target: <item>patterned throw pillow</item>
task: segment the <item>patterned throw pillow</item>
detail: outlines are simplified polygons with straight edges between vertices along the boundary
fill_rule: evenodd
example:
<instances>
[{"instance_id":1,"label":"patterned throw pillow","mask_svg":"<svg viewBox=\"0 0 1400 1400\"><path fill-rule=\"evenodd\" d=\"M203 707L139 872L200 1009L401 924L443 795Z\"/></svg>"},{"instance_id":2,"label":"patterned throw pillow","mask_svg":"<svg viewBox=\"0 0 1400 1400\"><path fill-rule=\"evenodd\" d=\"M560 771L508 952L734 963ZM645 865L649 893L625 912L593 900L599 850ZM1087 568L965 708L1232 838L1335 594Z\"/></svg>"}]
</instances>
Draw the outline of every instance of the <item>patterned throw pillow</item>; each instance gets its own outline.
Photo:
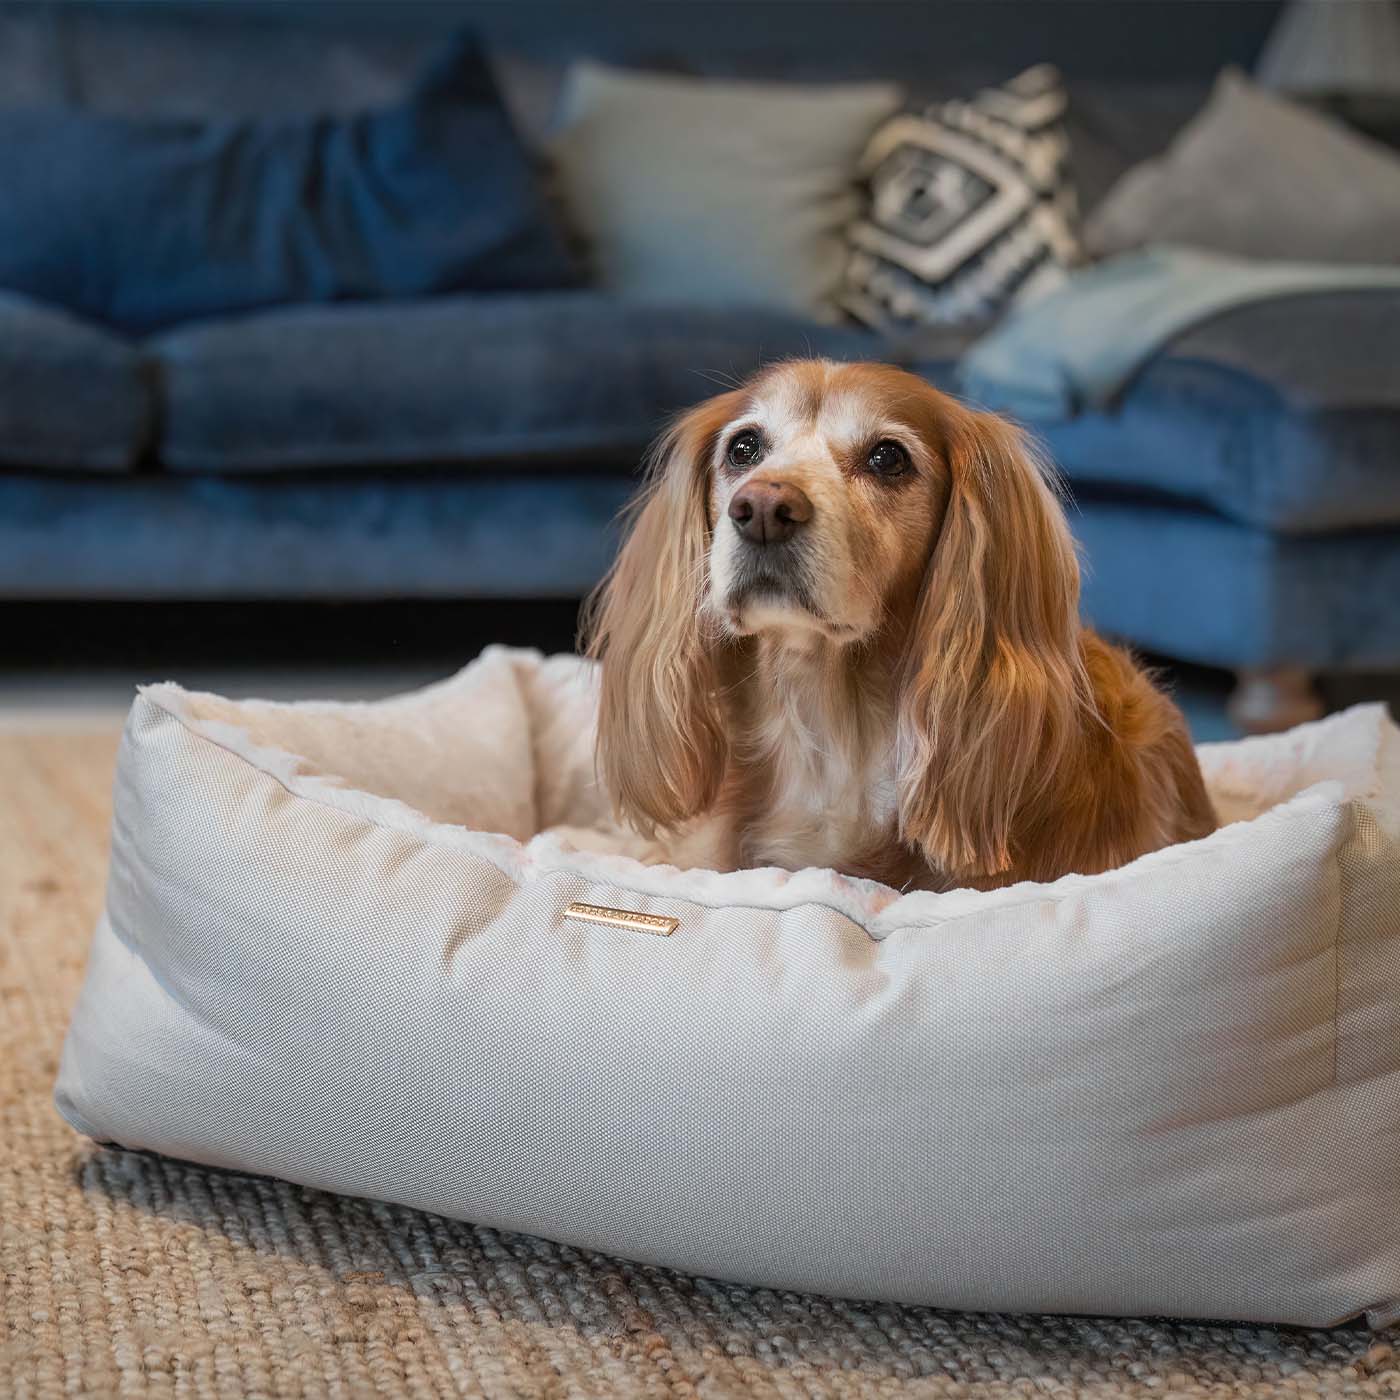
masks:
<instances>
[{"instance_id":1,"label":"patterned throw pillow","mask_svg":"<svg viewBox=\"0 0 1400 1400\"><path fill-rule=\"evenodd\" d=\"M1063 122L1068 99L1057 70L1041 64L1000 87L984 89L969 101L951 101L893 118L877 129L862 158L861 173L870 190L866 215L849 229L851 251L842 303L858 320L881 328L988 320L1015 302L1032 299L1058 284L1081 255L1074 190L1068 175L1068 144Z\"/></svg>"}]
</instances>

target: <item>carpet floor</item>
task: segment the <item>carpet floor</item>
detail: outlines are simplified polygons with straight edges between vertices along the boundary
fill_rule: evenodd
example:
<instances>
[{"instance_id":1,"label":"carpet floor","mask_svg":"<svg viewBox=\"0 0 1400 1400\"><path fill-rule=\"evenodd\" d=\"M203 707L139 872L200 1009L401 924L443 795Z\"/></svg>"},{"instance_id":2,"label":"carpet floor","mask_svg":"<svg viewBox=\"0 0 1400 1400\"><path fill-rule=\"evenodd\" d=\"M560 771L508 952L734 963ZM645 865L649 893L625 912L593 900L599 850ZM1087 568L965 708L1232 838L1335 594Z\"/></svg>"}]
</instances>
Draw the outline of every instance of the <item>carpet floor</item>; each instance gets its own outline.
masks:
<instances>
[{"instance_id":1,"label":"carpet floor","mask_svg":"<svg viewBox=\"0 0 1400 1400\"><path fill-rule=\"evenodd\" d=\"M404 1210L90 1145L59 1120L49 1099L61 1042L102 891L114 733L0 733L0 1400L90 1395L119 1397L540 1397L769 1397L1212 1396L1376 1396L1400 1394L1400 1364L1387 1341L1357 1326L1326 1332L1149 1321L981 1316L840 1301L724 1285Z\"/></svg>"}]
</instances>

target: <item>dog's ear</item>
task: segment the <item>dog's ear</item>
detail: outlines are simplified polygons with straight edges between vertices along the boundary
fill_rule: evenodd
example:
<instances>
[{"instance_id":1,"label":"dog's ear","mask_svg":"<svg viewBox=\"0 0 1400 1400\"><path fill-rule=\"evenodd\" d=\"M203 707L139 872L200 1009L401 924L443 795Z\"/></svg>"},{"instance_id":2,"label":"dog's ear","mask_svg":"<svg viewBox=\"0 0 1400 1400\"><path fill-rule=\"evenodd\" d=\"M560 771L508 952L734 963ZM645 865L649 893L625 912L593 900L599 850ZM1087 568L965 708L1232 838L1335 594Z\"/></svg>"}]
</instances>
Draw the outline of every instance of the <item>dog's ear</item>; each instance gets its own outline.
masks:
<instances>
[{"instance_id":1,"label":"dog's ear","mask_svg":"<svg viewBox=\"0 0 1400 1400\"><path fill-rule=\"evenodd\" d=\"M1048 472L1016 429L999 418L954 407L943 414L944 452L951 481L945 515L920 595L899 702L898 782L901 834L953 879L992 880L1025 859L1031 810L1065 756L1091 694L1079 643L1079 571L1074 546Z\"/></svg>"},{"instance_id":2,"label":"dog's ear","mask_svg":"<svg viewBox=\"0 0 1400 1400\"><path fill-rule=\"evenodd\" d=\"M717 693L716 636L702 610L710 532L708 501L710 463L718 434L740 411L743 395L734 391L711 399L677 420L652 449L646 485L632 507L626 541L610 572L589 602L585 621L589 654L603 662L598 729L598 771L618 811L645 833L673 827L710 807L717 795L727 756L727 740Z\"/></svg>"}]
</instances>

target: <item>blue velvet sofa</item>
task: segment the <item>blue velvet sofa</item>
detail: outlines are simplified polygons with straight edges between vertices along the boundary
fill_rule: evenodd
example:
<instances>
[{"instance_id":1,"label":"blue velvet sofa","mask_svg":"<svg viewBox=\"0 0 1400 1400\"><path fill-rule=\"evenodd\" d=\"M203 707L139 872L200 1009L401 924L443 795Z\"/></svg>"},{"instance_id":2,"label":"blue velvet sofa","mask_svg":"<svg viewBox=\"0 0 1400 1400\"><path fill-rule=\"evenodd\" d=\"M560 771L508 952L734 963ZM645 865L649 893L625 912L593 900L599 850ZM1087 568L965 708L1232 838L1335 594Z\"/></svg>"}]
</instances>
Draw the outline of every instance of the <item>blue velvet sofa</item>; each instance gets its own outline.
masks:
<instances>
[{"instance_id":1,"label":"blue velvet sofa","mask_svg":"<svg viewBox=\"0 0 1400 1400\"><path fill-rule=\"evenodd\" d=\"M7 293L0 300L0 597L133 599L572 598L590 589L611 557L614 515L632 490L641 453L665 417L771 357L803 353L896 359L947 387L964 341L952 334L892 344L855 327L821 326L758 310L625 305L588 290L296 307L186 324L134 341ZM1087 205L1133 162L1160 149L1197 106L1222 63L1250 64L1275 16L1275 4L956 3L796 6L754 0L739 4L31 5L0 5L0 102L193 115L349 108L391 93L449 27L477 26L526 137L537 136L567 60L581 54L720 75L895 77L924 99L1050 59L1070 80L1075 170ZM1400 653L1400 293L1308 296L1234 310L1183 335L1146 366L1116 405L1051 430L1047 444L1074 490L1073 522L1087 556L1086 611L1101 628L1158 652L1245 672L1397 668Z\"/></svg>"}]
</instances>

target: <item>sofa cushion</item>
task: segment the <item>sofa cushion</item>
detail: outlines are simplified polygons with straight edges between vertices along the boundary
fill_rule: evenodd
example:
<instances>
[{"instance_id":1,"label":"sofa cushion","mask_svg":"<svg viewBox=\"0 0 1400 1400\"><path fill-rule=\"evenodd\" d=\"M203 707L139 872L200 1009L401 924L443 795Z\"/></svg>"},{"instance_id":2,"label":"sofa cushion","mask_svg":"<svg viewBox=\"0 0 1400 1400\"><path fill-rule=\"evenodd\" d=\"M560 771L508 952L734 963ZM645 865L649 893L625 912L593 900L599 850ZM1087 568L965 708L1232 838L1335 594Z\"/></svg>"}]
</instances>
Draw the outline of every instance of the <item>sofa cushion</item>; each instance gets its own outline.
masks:
<instances>
[{"instance_id":1,"label":"sofa cushion","mask_svg":"<svg viewBox=\"0 0 1400 1400\"><path fill-rule=\"evenodd\" d=\"M447 291L552 288L576 284L578 276L500 101L480 49L468 38L455 40L400 103L339 118L313 116L262 120L127 119L45 108L0 113L0 284L137 333L202 316L278 304L421 295Z\"/></svg>"},{"instance_id":2,"label":"sofa cushion","mask_svg":"<svg viewBox=\"0 0 1400 1400\"><path fill-rule=\"evenodd\" d=\"M1283 535L1246 526L1211 513L1167 503L1105 498L1079 492L1069 521L1086 559L1082 598L1083 614L1098 628L1152 652L1229 669L1299 666L1318 671L1391 672L1400 667L1400 541L1393 530L1369 530L1307 536Z\"/></svg>"},{"instance_id":3,"label":"sofa cushion","mask_svg":"<svg viewBox=\"0 0 1400 1400\"><path fill-rule=\"evenodd\" d=\"M1073 484L1158 492L1202 502L1239 521L1276 531L1304 534L1400 521L1400 376L1395 355L1400 314L1400 291L1373 290L1297 296L1240 307L1187 331L1141 371L1114 410L1086 415L1041 430L1053 456Z\"/></svg>"},{"instance_id":4,"label":"sofa cushion","mask_svg":"<svg viewBox=\"0 0 1400 1400\"><path fill-rule=\"evenodd\" d=\"M617 539L610 527L634 487L630 478L609 472L525 475L508 471L380 475L132 476L110 480L60 474L0 474L0 594L11 598L320 599L581 597L602 577ZM1396 670L1400 664L1400 551L1393 531L1379 530L1301 537L1262 532L1192 507L1104 498L1084 492L1069 517L1085 552L1084 609L1096 625L1150 649L1188 660L1229 667L1299 664L1322 669Z\"/></svg>"},{"instance_id":5,"label":"sofa cushion","mask_svg":"<svg viewBox=\"0 0 1400 1400\"><path fill-rule=\"evenodd\" d=\"M461 297L393 304L292 309L184 328L151 345L163 364L166 389L164 463L179 473L420 465L492 465L510 461L631 468L665 416L712 394L771 358L812 353L853 360L882 354L883 344L870 333L761 311L631 306L599 294L583 292L553 295Z\"/></svg>"},{"instance_id":6,"label":"sofa cushion","mask_svg":"<svg viewBox=\"0 0 1400 1400\"><path fill-rule=\"evenodd\" d=\"M142 453L150 437L153 415L151 376L143 355L132 345L74 317L11 293L0 292L0 466L112 472L129 468Z\"/></svg>"},{"instance_id":7,"label":"sofa cushion","mask_svg":"<svg viewBox=\"0 0 1400 1400\"><path fill-rule=\"evenodd\" d=\"M105 480L68 474L0 473L0 596L11 599L244 600L381 600L387 598L578 598L591 590L608 566L616 541L613 526L634 485L628 477L610 473L571 473L546 479L512 473L294 476L269 474L236 478L137 475Z\"/></svg>"}]
</instances>

